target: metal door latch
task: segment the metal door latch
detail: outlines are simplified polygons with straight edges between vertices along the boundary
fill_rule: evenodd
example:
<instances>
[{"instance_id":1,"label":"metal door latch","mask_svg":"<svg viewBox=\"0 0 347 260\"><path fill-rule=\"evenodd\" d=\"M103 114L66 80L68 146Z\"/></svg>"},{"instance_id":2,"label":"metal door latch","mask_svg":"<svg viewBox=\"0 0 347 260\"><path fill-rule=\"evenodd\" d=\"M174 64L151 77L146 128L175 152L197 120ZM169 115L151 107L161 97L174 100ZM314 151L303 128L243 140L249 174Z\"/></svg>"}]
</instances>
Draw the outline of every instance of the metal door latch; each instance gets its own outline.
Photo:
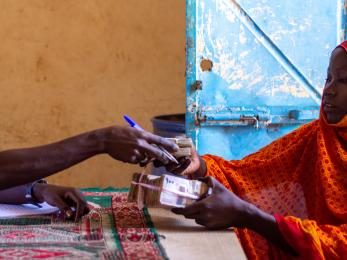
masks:
<instances>
[{"instance_id":1,"label":"metal door latch","mask_svg":"<svg viewBox=\"0 0 347 260\"><path fill-rule=\"evenodd\" d=\"M256 128L257 131L259 128L259 121L258 116L247 116L241 115L240 117L240 121L249 121L254 123L254 127Z\"/></svg>"}]
</instances>

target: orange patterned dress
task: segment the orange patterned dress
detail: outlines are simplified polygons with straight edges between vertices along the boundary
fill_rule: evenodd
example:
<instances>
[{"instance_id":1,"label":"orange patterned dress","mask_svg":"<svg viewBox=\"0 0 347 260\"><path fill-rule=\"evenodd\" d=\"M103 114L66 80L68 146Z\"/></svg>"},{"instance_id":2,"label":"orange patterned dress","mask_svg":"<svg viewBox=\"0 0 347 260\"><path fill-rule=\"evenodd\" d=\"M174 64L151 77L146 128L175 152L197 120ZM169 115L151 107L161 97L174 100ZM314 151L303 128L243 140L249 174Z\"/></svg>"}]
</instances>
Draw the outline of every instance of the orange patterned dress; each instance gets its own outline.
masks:
<instances>
[{"instance_id":1,"label":"orange patterned dress","mask_svg":"<svg viewBox=\"0 0 347 260\"><path fill-rule=\"evenodd\" d=\"M275 215L280 230L284 238L299 254L299 259L347 259L347 115L342 121L335 125L328 124L322 112L320 119L307 124L279 139L255 153L248 156L241 160L228 161L216 156L208 155L203 156L207 166L207 174L214 177L243 199L257 206L264 211ZM259 235L249 229L237 229L236 232L249 259L291 259L291 257L265 240Z\"/></svg>"}]
</instances>

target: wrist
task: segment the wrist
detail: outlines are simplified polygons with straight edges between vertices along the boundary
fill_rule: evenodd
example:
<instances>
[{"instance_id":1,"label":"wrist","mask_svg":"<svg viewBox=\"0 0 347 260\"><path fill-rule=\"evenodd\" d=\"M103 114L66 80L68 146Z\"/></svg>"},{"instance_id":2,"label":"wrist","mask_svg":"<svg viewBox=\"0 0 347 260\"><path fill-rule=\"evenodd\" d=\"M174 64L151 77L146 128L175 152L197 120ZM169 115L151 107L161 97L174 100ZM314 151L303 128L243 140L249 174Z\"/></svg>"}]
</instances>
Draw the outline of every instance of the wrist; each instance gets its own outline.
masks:
<instances>
[{"instance_id":1,"label":"wrist","mask_svg":"<svg viewBox=\"0 0 347 260\"><path fill-rule=\"evenodd\" d=\"M245 225L243 227L248 228L260 234L262 234L267 230L277 228L277 225L276 220L274 216L267 213L258 208L254 205L250 203L246 202L244 212Z\"/></svg>"},{"instance_id":2,"label":"wrist","mask_svg":"<svg viewBox=\"0 0 347 260\"><path fill-rule=\"evenodd\" d=\"M248 228L254 231L263 237L281 248L285 251L293 255L294 256L298 256L297 252L292 248L284 238L280 231L278 227L277 222L274 216L263 211L258 208L252 204L248 203L247 209L245 211L245 224L244 228Z\"/></svg>"},{"instance_id":3,"label":"wrist","mask_svg":"<svg viewBox=\"0 0 347 260\"><path fill-rule=\"evenodd\" d=\"M30 189L27 193L26 197L30 194L29 198L31 203L42 203L44 202L43 191L42 193L43 188L47 185L47 182L46 181L42 179L43 180L36 181L31 184Z\"/></svg>"},{"instance_id":4,"label":"wrist","mask_svg":"<svg viewBox=\"0 0 347 260\"><path fill-rule=\"evenodd\" d=\"M105 151L105 141L107 138L107 128L102 128L104 129L99 129L92 131L88 133L86 138L87 140L87 146L90 147L93 152L93 153L97 154L104 153Z\"/></svg>"},{"instance_id":5,"label":"wrist","mask_svg":"<svg viewBox=\"0 0 347 260\"><path fill-rule=\"evenodd\" d=\"M34 202L43 203L44 201L44 199L42 195L42 191L41 193L43 187L41 186L46 184L37 184L33 186L32 190L33 200Z\"/></svg>"},{"instance_id":6,"label":"wrist","mask_svg":"<svg viewBox=\"0 0 347 260\"><path fill-rule=\"evenodd\" d=\"M206 176L207 170L206 164L202 157L200 156L198 156L199 160L199 168L196 173L197 177L196 175L197 178L204 177Z\"/></svg>"}]
</instances>

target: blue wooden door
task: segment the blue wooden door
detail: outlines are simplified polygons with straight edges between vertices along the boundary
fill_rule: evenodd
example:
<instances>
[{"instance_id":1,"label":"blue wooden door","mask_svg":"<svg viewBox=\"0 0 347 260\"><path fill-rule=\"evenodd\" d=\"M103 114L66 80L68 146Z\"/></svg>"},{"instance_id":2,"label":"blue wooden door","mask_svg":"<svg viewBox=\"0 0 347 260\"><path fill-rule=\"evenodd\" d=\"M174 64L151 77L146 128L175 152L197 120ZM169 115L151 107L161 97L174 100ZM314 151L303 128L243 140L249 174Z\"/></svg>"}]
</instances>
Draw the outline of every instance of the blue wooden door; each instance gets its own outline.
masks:
<instances>
[{"instance_id":1,"label":"blue wooden door","mask_svg":"<svg viewBox=\"0 0 347 260\"><path fill-rule=\"evenodd\" d=\"M259 1L245 0L187 0L187 27L186 110L186 133L193 138L200 154L210 153L219 155L229 159L238 159L255 151L303 124L318 118L322 90L325 82L326 72L331 51L345 36L345 14L346 8L343 0L334 1L330 0L263 0Z\"/></svg>"}]
</instances>

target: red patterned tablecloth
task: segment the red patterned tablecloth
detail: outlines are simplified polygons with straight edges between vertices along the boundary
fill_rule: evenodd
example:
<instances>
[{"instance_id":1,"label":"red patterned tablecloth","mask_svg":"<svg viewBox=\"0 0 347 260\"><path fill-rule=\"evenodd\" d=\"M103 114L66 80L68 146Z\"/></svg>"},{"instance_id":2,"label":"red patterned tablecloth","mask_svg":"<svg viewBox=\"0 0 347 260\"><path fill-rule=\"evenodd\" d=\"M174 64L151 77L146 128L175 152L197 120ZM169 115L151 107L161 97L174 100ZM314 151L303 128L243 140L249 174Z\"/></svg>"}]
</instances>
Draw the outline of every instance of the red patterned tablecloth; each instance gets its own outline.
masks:
<instances>
[{"instance_id":1,"label":"red patterned tablecloth","mask_svg":"<svg viewBox=\"0 0 347 260\"><path fill-rule=\"evenodd\" d=\"M84 193L87 199L92 205L96 205L92 211L78 223L62 220L55 216L40 216L11 219L0 219L0 259L167 259L166 254L159 242L159 239L148 214L147 210L142 211L133 203L127 203L127 190L123 189L108 189L104 190L94 189L85 189Z\"/></svg>"}]
</instances>

